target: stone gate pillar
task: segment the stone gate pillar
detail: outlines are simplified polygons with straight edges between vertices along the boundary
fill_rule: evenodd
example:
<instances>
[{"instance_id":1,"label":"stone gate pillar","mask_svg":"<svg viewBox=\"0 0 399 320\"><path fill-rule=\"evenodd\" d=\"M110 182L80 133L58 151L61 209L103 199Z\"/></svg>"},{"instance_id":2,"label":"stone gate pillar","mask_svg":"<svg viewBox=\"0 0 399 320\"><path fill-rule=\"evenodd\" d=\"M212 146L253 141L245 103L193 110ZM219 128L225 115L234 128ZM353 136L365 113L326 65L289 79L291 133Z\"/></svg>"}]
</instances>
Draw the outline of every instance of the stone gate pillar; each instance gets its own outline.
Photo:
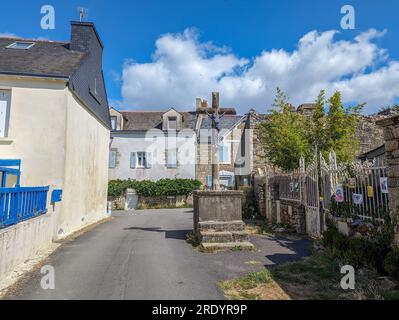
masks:
<instances>
[{"instance_id":1,"label":"stone gate pillar","mask_svg":"<svg viewBox=\"0 0 399 320\"><path fill-rule=\"evenodd\" d=\"M399 245L399 174L399 115L395 115L395 116L377 121L377 125L384 127L385 152L388 168L388 181L389 203L390 212L396 219L397 224L396 229L395 244Z\"/></svg>"}]
</instances>

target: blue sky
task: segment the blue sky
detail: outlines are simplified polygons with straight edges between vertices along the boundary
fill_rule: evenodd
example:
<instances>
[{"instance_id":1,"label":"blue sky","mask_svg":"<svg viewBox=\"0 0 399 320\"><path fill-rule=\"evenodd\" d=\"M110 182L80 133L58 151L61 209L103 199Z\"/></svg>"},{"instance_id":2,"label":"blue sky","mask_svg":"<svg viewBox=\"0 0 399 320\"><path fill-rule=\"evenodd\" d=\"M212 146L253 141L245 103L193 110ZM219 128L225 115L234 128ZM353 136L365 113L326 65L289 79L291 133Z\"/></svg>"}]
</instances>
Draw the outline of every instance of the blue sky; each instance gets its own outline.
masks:
<instances>
[{"instance_id":1,"label":"blue sky","mask_svg":"<svg viewBox=\"0 0 399 320\"><path fill-rule=\"evenodd\" d=\"M208 98L212 90L221 90L221 99L225 104L237 106L241 112L253 107L264 112L272 101L275 86L280 85L294 104L313 101L316 92L324 86L328 93L337 88L347 94L346 102L368 102L367 112L373 112L380 106L398 101L399 85L395 86L399 68L395 65L399 60L399 0L374 1L370 0L354 1L271 1L207 0L197 1L179 0L157 1L86 0L42 1L13 1L2 2L2 12L7 12L0 21L0 33L9 33L28 38L46 38L52 40L68 40L70 32L69 21L78 19L77 7L81 6L89 9L88 20L94 22L105 45L104 60L104 71L110 103L121 108L152 109L174 106L180 109L187 109L193 106L196 95ZM42 30L40 26L40 7L45 4L53 5L56 12L56 30ZM356 11L356 30L344 30L340 29L341 7L346 4L352 4ZM336 59L339 66L330 65L322 71L326 61L332 64ZM348 65L334 75L334 71L348 61ZM356 41L355 36L365 35L366 40ZM382 90L387 90L389 98L382 96ZM303 47L298 49L300 42L305 36ZM175 47L182 50L181 57ZM337 34L329 34L334 30L338 30ZM190 61L184 61L187 55Z\"/></svg>"}]
</instances>

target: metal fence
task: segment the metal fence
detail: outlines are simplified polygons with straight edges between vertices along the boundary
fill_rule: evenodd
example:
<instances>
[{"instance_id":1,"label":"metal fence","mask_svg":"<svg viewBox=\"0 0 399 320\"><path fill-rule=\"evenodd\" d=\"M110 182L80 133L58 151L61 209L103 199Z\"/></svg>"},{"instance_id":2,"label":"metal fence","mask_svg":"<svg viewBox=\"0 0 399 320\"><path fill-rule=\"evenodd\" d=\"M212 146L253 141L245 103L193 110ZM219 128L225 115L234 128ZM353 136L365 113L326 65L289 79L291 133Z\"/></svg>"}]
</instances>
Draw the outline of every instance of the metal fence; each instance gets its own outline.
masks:
<instances>
[{"instance_id":1,"label":"metal fence","mask_svg":"<svg viewBox=\"0 0 399 320\"><path fill-rule=\"evenodd\" d=\"M301 201L302 199L302 178L301 174L299 170L292 170L294 171L289 171L275 175L274 179L276 184L278 184L279 188L279 198L284 200Z\"/></svg>"},{"instance_id":2,"label":"metal fence","mask_svg":"<svg viewBox=\"0 0 399 320\"><path fill-rule=\"evenodd\" d=\"M16 187L12 188L0 188L0 229L17 223L46 213L47 211L47 196L49 187Z\"/></svg>"},{"instance_id":3,"label":"metal fence","mask_svg":"<svg viewBox=\"0 0 399 320\"><path fill-rule=\"evenodd\" d=\"M300 169L287 172L279 171L275 173L273 179L278 189L279 199L301 202L305 207L307 219L315 225L320 221L319 230L309 230L310 233L321 233L325 227L325 213L329 212L332 216L360 219L377 223L383 223L388 210L388 200L387 167L384 161L380 159L366 162L355 161L349 164L337 164L335 152L331 152L327 162L321 154L315 154L313 161L305 166L304 159L300 160Z\"/></svg>"},{"instance_id":4,"label":"metal fence","mask_svg":"<svg viewBox=\"0 0 399 320\"><path fill-rule=\"evenodd\" d=\"M331 214L337 216L353 216L364 220L368 220L374 222L384 222L384 217L388 212L388 204L387 167L382 161L374 161L372 162L354 162L348 165L331 166L330 170L331 188L332 198L329 207Z\"/></svg>"}]
</instances>

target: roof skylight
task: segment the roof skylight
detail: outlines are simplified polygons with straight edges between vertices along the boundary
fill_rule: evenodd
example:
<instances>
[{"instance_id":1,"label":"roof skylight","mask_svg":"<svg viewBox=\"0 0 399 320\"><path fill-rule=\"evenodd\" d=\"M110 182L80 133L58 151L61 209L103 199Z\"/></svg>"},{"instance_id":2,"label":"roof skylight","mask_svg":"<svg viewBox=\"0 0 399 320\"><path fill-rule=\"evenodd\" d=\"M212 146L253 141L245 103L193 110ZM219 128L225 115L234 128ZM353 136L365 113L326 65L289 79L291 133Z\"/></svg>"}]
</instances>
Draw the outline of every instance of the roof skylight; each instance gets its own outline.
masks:
<instances>
[{"instance_id":1,"label":"roof skylight","mask_svg":"<svg viewBox=\"0 0 399 320\"><path fill-rule=\"evenodd\" d=\"M33 42L18 41L13 43L6 47L9 49L27 50L31 48L31 47L35 45L35 43Z\"/></svg>"}]
</instances>

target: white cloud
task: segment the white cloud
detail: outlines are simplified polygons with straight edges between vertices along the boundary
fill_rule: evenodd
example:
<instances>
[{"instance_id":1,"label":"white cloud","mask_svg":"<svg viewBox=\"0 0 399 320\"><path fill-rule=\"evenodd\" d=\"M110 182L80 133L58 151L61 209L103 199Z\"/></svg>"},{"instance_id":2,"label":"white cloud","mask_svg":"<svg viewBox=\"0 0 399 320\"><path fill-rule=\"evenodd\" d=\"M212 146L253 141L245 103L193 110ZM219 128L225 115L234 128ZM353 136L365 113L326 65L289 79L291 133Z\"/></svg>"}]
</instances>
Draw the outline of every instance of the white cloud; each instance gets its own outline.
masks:
<instances>
[{"instance_id":1,"label":"white cloud","mask_svg":"<svg viewBox=\"0 0 399 320\"><path fill-rule=\"evenodd\" d=\"M156 41L156 50L150 63L126 62L123 69L122 78L123 83L122 87L123 105L140 107L161 108L172 106L182 109L193 107L196 97L209 97L212 90L220 91L223 106L235 106L242 113L252 107L263 112L270 108L277 86L281 87L294 105L313 101L321 89L325 89L329 95L335 90L341 90L345 101L367 102L366 112L377 111L380 107L394 102L399 96L399 61L389 60L386 50L378 47L373 41L376 37L381 37L386 33L371 29L360 34L352 40L336 40L337 31L316 32L312 31L303 36L299 41L296 50L288 52L283 49L278 50L264 51L252 59L241 58L224 48L219 48L210 43L201 43L198 39L196 32L189 28L180 34L165 34Z\"/></svg>"},{"instance_id":2,"label":"white cloud","mask_svg":"<svg viewBox=\"0 0 399 320\"><path fill-rule=\"evenodd\" d=\"M12 33L4 32L0 32L0 38L20 39L26 39L22 37ZM27 40L40 41L52 41L45 37L35 37L31 38L26 38Z\"/></svg>"},{"instance_id":3,"label":"white cloud","mask_svg":"<svg viewBox=\"0 0 399 320\"><path fill-rule=\"evenodd\" d=\"M0 32L0 38L16 38L14 39L20 38L20 37L12 33L5 32L3 33Z\"/></svg>"}]
</instances>

